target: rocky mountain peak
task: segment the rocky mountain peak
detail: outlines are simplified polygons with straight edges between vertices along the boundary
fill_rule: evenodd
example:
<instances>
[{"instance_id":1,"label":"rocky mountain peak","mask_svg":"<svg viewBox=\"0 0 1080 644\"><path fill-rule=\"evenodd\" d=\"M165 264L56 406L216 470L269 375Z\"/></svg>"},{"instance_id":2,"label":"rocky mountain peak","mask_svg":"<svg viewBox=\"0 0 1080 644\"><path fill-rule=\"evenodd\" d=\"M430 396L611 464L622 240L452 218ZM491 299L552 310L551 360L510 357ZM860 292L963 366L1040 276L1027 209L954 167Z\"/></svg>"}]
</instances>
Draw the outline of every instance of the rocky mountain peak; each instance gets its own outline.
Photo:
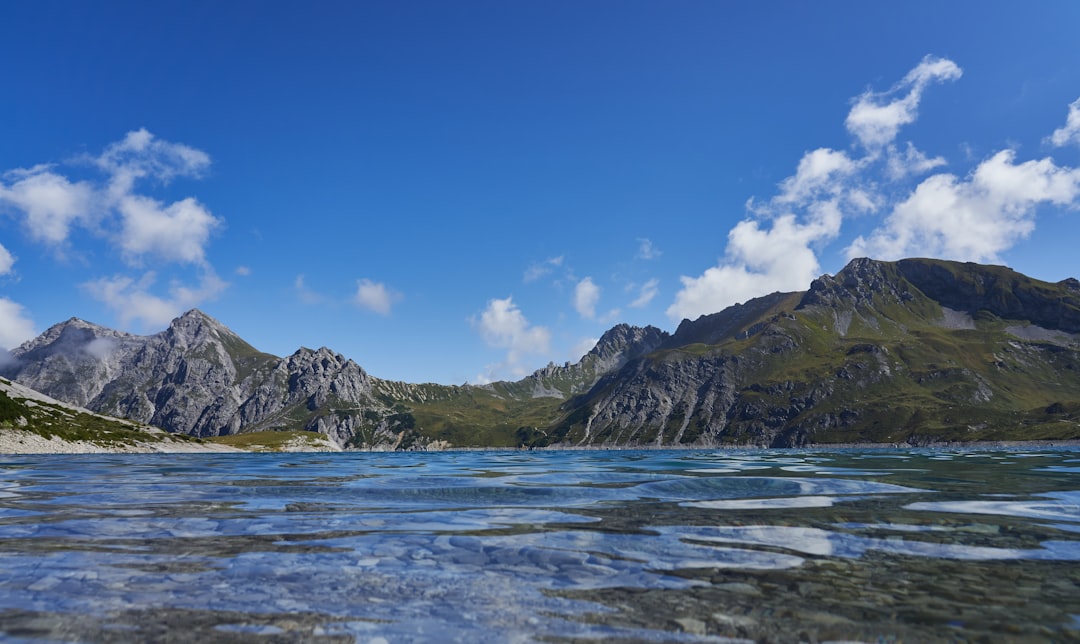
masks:
<instances>
[{"instance_id":1,"label":"rocky mountain peak","mask_svg":"<svg viewBox=\"0 0 1080 644\"><path fill-rule=\"evenodd\" d=\"M750 300L741 304L735 304L719 312L701 316L695 320L683 320L674 334L664 344L665 348L697 343L706 344L714 344L724 339L734 336L756 322L769 311L783 304L793 294L778 292Z\"/></svg>"},{"instance_id":2,"label":"rocky mountain peak","mask_svg":"<svg viewBox=\"0 0 1080 644\"><path fill-rule=\"evenodd\" d=\"M668 333L653 326L640 327L624 324L617 324L603 334L589 354L599 358L607 358L622 354L624 358L629 359L653 350L669 337Z\"/></svg>"},{"instance_id":3,"label":"rocky mountain peak","mask_svg":"<svg viewBox=\"0 0 1080 644\"><path fill-rule=\"evenodd\" d=\"M810 289L803 297L798 308L810 306L830 306L842 309L856 306L871 307L877 302L908 302L914 297L904 280L898 278L893 264L867 258L857 258L850 261L836 276L824 275L811 283Z\"/></svg>"},{"instance_id":4,"label":"rocky mountain peak","mask_svg":"<svg viewBox=\"0 0 1080 644\"><path fill-rule=\"evenodd\" d=\"M110 330L75 318L59 324L23 347L23 352L0 366L2 374L67 402L117 416L157 425L170 431L203 436L232 433L251 428L303 428L323 432L344 445L361 427L382 426L376 420L391 413L371 395L371 378L356 363L327 348L302 349L283 359L256 350L224 325L196 308L174 319L167 329L150 336L137 336ZM381 435L368 440L394 440Z\"/></svg>"},{"instance_id":5,"label":"rocky mountain peak","mask_svg":"<svg viewBox=\"0 0 1080 644\"><path fill-rule=\"evenodd\" d=\"M11 352L16 357L32 353L41 358L60 353L74 353L83 352L92 345L104 345L110 341L134 337L129 334L103 327L76 317L72 318L52 326L39 336L26 342ZM90 353L95 353L92 348Z\"/></svg>"},{"instance_id":6,"label":"rocky mountain peak","mask_svg":"<svg viewBox=\"0 0 1080 644\"><path fill-rule=\"evenodd\" d=\"M345 358L342 354L335 352L325 346L315 350L303 346L287 358L287 365L290 370L303 370L318 373L332 373L347 368L355 367L359 372L364 372L354 361Z\"/></svg>"},{"instance_id":7,"label":"rocky mountain peak","mask_svg":"<svg viewBox=\"0 0 1080 644\"><path fill-rule=\"evenodd\" d=\"M224 335L236 337L234 333L215 319L197 309L192 309L172 321L165 334L182 346L195 346L215 337L219 339Z\"/></svg>"}]
</instances>

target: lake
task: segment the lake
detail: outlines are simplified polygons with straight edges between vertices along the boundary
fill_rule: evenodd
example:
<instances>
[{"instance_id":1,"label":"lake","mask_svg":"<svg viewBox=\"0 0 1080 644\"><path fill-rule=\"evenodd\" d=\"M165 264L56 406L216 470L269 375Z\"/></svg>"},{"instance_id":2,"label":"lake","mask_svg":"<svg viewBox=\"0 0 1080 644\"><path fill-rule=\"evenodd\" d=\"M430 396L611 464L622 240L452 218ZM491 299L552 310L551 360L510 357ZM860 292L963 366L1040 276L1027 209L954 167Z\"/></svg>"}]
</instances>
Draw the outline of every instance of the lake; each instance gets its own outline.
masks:
<instances>
[{"instance_id":1,"label":"lake","mask_svg":"<svg viewBox=\"0 0 1080 644\"><path fill-rule=\"evenodd\" d=\"M0 455L0 638L11 641L290 641L334 642L457 641L820 641L1049 640L1080 639L1080 450L1011 448L988 450L676 451L575 451L406 453L21 456Z\"/></svg>"}]
</instances>

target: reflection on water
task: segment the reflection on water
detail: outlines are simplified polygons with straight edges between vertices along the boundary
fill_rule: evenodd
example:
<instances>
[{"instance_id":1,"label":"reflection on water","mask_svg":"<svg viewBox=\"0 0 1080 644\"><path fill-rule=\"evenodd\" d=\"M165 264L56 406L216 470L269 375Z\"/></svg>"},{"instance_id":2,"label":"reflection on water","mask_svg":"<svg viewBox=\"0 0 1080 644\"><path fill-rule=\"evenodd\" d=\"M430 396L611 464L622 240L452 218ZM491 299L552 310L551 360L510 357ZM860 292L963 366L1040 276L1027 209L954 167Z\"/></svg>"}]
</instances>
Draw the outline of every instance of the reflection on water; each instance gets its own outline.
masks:
<instances>
[{"instance_id":1,"label":"reflection on water","mask_svg":"<svg viewBox=\"0 0 1080 644\"><path fill-rule=\"evenodd\" d=\"M437 454L0 456L0 638L19 641L203 641L210 639L273 641L520 641L612 638L635 641L824 640L892 641L995 638L1080 639L1080 481L1075 450L1020 451L846 450L829 451L461 452Z\"/></svg>"}]
</instances>

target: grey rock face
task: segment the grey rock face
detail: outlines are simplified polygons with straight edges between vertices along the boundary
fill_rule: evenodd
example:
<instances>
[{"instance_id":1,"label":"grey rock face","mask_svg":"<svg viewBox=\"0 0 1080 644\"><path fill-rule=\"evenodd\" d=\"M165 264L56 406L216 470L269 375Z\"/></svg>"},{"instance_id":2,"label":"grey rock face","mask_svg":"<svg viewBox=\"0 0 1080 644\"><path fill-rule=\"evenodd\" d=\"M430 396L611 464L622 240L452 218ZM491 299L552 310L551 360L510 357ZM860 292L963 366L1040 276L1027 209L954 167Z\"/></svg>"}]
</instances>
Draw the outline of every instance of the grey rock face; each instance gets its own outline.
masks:
<instances>
[{"instance_id":1,"label":"grey rock face","mask_svg":"<svg viewBox=\"0 0 1080 644\"><path fill-rule=\"evenodd\" d=\"M14 361L3 368L4 375L61 400L99 412L152 424L173 432L202 436L224 435L250 429L316 429L343 444L352 438L357 415L370 410L378 416L386 410L371 396L371 379L357 364L327 350L302 349L284 359L258 352L226 327L196 309L174 320L164 332L149 336L137 336L115 331L76 319L61 323L12 352Z\"/></svg>"},{"instance_id":2,"label":"grey rock face","mask_svg":"<svg viewBox=\"0 0 1080 644\"><path fill-rule=\"evenodd\" d=\"M14 360L0 368L0 373L50 395L99 412L153 424L171 431L199 436L213 436L242 432L304 429L325 434L340 445L379 448L421 447L426 443L408 407L468 395L476 386L417 385L371 378L358 364L324 347L316 350L302 348L285 359L259 352L214 319L195 309L174 320L164 332L149 336L139 336L118 332L77 319L61 323L12 352ZM562 399L587 390L603 375L658 347L669 335L654 327L642 328L620 325L608 331L580 363L549 366L518 382L480 386L498 396L527 400L544 396Z\"/></svg>"},{"instance_id":3,"label":"grey rock face","mask_svg":"<svg viewBox=\"0 0 1080 644\"><path fill-rule=\"evenodd\" d=\"M752 299L742 304L735 304L717 313L702 316L693 321L683 320L673 336L664 339L663 348L673 348L696 343L710 345L733 336L740 330L762 317L771 309L790 297L793 294L776 292L762 297ZM754 335L753 331L743 335Z\"/></svg>"},{"instance_id":4,"label":"grey rock face","mask_svg":"<svg viewBox=\"0 0 1080 644\"><path fill-rule=\"evenodd\" d=\"M107 383L120 374L123 368L121 356L131 352L141 342L139 337L101 327L75 317L50 328L37 338L26 343L12 352L13 360L2 367L4 375L13 379L17 376L23 384L71 404L89 408L91 401L98 397Z\"/></svg>"},{"instance_id":5,"label":"grey rock face","mask_svg":"<svg viewBox=\"0 0 1080 644\"><path fill-rule=\"evenodd\" d=\"M1080 289L1074 279L1052 284L1033 280L1005 268L929 260L877 261L859 258L836 275L817 278L806 293L774 293L683 324L651 352L632 359L604 376L594 387L564 404L565 417L552 433L557 444L634 445L724 444L770 446L794 446L825 441L929 441L921 430L969 440L973 433L996 426L1016 427L1016 418L1030 418L1033 425L1044 421L1036 409L1050 399L1080 402L1075 389L1080 358L1074 335L1080 327ZM1032 324L1004 324L1002 320L1028 321Z\"/></svg>"},{"instance_id":6,"label":"grey rock face","mask_svg":"<svg viewBox=\"0 0 1080 644\"><path fill-rule=\"evenodd\" d=\"M821 276L804 292L770 294L692 321L684 320L673 335L652 327L614 326L577 363L551 364L516 382L453 386L396 382L370 377L359 365L326 348L299 350L283 359L257 351L224 326L199 311L191 311L154 336L134 336L72 318L17 349L0 367L0 374L66 402L188 434L207 436L259 430L305 429L322 433L342 446L389 449L424 448L455 439L502 445L756 445L791 446L840 441L913 442L980 439L995 427L1039 427L1053 437L1080 422L1080 283L1073 279L1048 284L999 267L930 260L874 261L860 258L834 276Z\"/></svg>"},{"instance_id":7,"label":"grey rock face","mask_svg":"<svg viewBox=\"0 0 1080 644\"><path fill-rule=\"evenodd\" d=\"M909 302L915 297L905 280L898 279L890 264L863 258L853 260L835 277L826 275L814 280L800 302L799 307L824 306L846 309L857 308L873 308L884 303L902 303Z\"/></svg>"},{"instance_id":8,"label":"grey rock face","mask_svg":"<svg viewBox=\"0 0 1080 644\"><path fill-rule=\"evenodd\" d=\"M669 338L669 334L653 326L641 327L619 324L605 332L595 346L576 363L566 363L561 366L552 364L531 374L514 385L534 398L545 397L563 398L586 391L595 385L602 376L618 369L629 361L654 351Z\"/></svg>"}]
</instances>

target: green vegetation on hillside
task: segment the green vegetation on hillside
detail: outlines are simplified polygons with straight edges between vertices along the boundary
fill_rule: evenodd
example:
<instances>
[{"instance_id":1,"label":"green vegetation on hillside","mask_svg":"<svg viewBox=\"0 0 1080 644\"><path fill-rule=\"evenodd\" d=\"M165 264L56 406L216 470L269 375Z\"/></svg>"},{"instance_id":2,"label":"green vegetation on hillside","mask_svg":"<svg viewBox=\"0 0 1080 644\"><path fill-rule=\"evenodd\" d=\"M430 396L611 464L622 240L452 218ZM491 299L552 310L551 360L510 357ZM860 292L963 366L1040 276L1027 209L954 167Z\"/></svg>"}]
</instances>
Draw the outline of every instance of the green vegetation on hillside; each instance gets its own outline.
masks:
<instances>
[{"instance_id":1,"label":"green vegetation on hillside","mask_svg":"<svg viewBox=\"0 0 1080 644\"><path fill-rule=\"evenodd\" d=\"M239 429L240 434L213 440L257 449L279 449L288 441L317 439L320 432L351 449L422 449L444 447L489 447L719 445L791 446L864 442L924 444L929 442L1080 438L1080 282L1072 279L1056 283L1038 281L1003 267L918 259L884 262L857 258L835 276L821 276L805 292L769 294L681 324L673 336L653 327L615 326L577 364L549 365L516 382L455 386L393 382L370 377L358 365L327 349L301 349L285 360L258 351L220 324L196 310L177 319L167 332L149 338L162 364L180 351L179 376L142 370L138 341L128 338L127 366L108 376L84 353L48 364L34 383L55 395L81 399L85 378L110 378L92 401L95 409L120 410L178 430L210 434ZM44 435L110 441L160 439L123 423L48 404L19 400L0 397L0 426Z\"/></svg>"},{"instance_id":2,"label":"green vegetation on hillside","mask_svg":"<svg viewBox=\"0 0 1080 644\"><path fill-rule=\"evenodd\" d=\"M300 451L304 447L319 448L324 446L324 437L309 431L262 431L205 438L206 442L225 445L249 451L262 452L281 452L288 446L296 451Z\"/></svg>"},{"instance_id":3,"label":"green vegetation on hillside","mask_svg":"<svg viewBox=\"0 0 1080 644\"><path fill-rule=\"evenodd\" d=\"M127 422L84 412L62 405L10 396L6 391L0 390L0 429L31 433L47 439L56 437L66 441L88 441L103 447L132 445L136 443L149 443L167 440L198 440L183 436L173 436L163 433L143 431ZM9 381L0 379L0 384L11 385Z\"/></svg>"},{"instance_id":4,"label":"green vegetation on hillside","mask_svg":"<svg viewBox=\"0 0 1080 644\"><path fill-rule=\"evenodd\" d=\"M946 441L1080 439L1080 338L1073 334L1073 314L1080 309L1080 284L1070 281L1050 285L1003 268L920 260L891 263L856 261L834 278L823 278L806 294L776 294L682 325L672 341L586 395L571 400L549 435L568 443L695 443L793 446L810 444L870 442L921 444ZM1029 326L1034 318L1044 326ZM718 395L727 387L731 396Z\"/></svg>"}]
</instances>

